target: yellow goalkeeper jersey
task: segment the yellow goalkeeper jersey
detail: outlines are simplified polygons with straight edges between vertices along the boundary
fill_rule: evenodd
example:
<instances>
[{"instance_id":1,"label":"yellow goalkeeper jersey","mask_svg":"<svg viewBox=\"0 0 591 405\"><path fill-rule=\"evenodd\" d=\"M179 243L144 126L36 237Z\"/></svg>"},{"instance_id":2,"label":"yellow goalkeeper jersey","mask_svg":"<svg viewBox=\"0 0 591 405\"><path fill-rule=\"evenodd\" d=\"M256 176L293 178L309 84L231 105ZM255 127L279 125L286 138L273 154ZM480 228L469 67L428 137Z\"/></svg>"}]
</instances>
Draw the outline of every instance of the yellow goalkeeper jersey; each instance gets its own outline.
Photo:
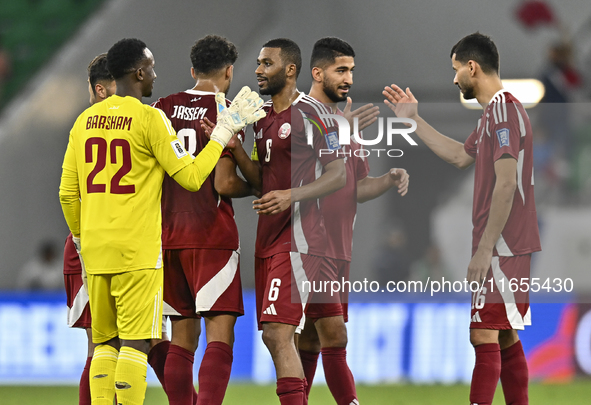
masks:
<instances>
[{"instance_id":1,"label":"yellow goalkeeper jersey","mask_svg":"<svg viewBox=\"0 0 591 405\"><path fill-rule=\"evenodd\" d=\"M65 154L60 189L60 199L67 223L74 235L81 235L81 252L87 272L91 274L117 273L141 269L161 268L161 211L160 204L164 171L172 176L194 162L194 178L183 180L197 190L214 167L222 150L222 146L212 141L195 162L180 143L170 122L162 111L142 103L136 98L115 95L90 107L79 116L71 130L67 149Z\"/></svg>"}]
</instances>

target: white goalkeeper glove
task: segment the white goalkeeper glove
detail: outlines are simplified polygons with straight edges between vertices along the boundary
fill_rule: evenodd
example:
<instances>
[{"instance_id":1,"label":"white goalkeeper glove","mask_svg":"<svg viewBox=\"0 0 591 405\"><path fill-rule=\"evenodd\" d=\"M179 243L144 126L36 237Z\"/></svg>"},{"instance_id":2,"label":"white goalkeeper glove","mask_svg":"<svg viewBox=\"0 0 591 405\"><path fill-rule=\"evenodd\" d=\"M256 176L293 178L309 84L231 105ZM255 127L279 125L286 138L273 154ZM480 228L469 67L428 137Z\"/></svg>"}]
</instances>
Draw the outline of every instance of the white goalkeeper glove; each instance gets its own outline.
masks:
<instances>
[{"instance_id":1,"label":"white goalkeeper glove","mask_svg":"<svg viewBox=\"0 0 591 405\"><path fill-rule=\"evenodd\" d=\"M226 101L224 92L218 92L215 97L217 108L217 121L216 126L211 134L210 139L214 140L225 147L232 137L246 126L255 122L266 116L266 114L261 108L264 103L258 94L250 89L248 86L244 86L231 103L230 107L226 107Z\"/></svg>"},{"instance_id":2,"label":"white goalkeeper glove","mask_svg":"<svg viewBox=\"0 0 591 405\"><path fill-rule=\"evenodd\" d=\"M87 294L88 294L88 287L87 276L84 263L81 254L81 247L80 238L78 237L72 236L72 239L76 249L81 265L81 275L84 287Z\"/></svg>"}]
</instances>

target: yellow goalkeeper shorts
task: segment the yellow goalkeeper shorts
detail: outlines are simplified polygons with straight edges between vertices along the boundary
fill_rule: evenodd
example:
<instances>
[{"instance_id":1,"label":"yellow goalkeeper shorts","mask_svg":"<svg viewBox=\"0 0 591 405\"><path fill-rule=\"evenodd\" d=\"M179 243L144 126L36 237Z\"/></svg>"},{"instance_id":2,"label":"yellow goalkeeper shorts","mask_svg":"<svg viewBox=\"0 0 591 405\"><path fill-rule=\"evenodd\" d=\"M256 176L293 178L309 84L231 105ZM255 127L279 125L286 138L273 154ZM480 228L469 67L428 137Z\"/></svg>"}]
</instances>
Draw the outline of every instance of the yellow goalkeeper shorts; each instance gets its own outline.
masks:
<instances>
[{"instance_id":1,"label":"yellow goalkeeper shorts","mask_svg":"<svg viewBox=\"0 0 591 405\"><path fill-rule=\"evenodd\" d=\"M145 269L115 274L88 274L89 301L92 319L92 334L94 343L102 343L118 336L122 339L129 340L160 339L162 331L162 309L163 273L162 269Z\"/></svg>"}]
</instances>

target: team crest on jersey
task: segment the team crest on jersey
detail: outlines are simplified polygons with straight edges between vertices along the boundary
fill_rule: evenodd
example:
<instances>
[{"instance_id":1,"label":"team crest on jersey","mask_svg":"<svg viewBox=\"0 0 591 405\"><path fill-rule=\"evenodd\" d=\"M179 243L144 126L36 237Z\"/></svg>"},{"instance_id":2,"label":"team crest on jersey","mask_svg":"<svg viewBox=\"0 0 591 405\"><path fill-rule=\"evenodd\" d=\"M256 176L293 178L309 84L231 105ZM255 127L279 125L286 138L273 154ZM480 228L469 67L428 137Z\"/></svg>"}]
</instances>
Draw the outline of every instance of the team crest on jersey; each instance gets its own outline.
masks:
<instances>
[{"instance_id":1,"label":"team crest on jersey","mask_svg":"<svg viewBox=\"0 0 591 405\"><path fill-rule=\"evenodd\" d=\"M340 148L339 142L338 135L336 131L332 131L334 132L327 133L325 136L327 146L329 150L334 151L339 150Z\"/></svg>"},{"instance_id":2,"label":"team crest on jersey","mask_svg":"<svg viewBox=\"0 0 591 405\"><path fill-rule=\"evenodd\" d=\"M171 145L178 159L188 155L187 151L185 150L178 139L171 142Z\"/></svg>"},{"instance_id":3,"label":"team crest on jersey","mask_svg":"<svg viewBox=\"0 0 591 405\"><path fill-rule=\"evenodd\" d=\"M291 131L291 127L290 123L285 122L280 128L278 132L278 134L279 138L284 139L285 139L290 136Z\"/></svg>"},{"instance_id":4,"label":"team crest on jersey","mask_svg":"<svg viewBox=\"0 0 591 405\"><path fill-rule=\"evenodd\" d=\"M496 131L500 147L509 146L509 130L508 128L504 128Z\"/></svg>"}]
</instances>

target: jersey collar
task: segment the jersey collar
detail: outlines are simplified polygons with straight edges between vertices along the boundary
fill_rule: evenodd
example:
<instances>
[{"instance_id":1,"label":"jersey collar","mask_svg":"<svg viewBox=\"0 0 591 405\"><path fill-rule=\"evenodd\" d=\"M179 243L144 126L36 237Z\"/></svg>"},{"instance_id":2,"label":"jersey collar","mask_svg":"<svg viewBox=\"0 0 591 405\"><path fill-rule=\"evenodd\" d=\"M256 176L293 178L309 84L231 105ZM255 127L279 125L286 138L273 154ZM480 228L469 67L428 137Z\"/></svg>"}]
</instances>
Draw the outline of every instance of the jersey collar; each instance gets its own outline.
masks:
<instances>
[{"instance_id":1,"label":"jersey collar","mask_svg":"<svg viewBox=\"0 0 591 405\"><path fill-rule=\"evenodd\" d=\"M297 89L295 90L299 92L299 95L294 101L292 104L292 106L295 106L306 94L304 92L300 92Z\"/></svg>"},{"instance_id":2,"label":"jersey collar","mask_svg":"<svg viewBox=\"0 0 591 405\"><path fill-rule=\"evenodd\" d=\"M212 92L203 91L197 90L189 89L184 92L193 95L198 95L202 96L207 95L214 95L214 97L216 93Z\"/></svg>"},{"instance_id":3,"label":"jersey collar","mask_svg":"<svg viewBox=\"0 0 591 405\"><path fill-rule=\"evenodd\" d=\"M488 104L488 105L492 104L494 100L498 95L507 91L506 89L502 88L493 95L489 103Z\"/></svg>"}]
</instances>

